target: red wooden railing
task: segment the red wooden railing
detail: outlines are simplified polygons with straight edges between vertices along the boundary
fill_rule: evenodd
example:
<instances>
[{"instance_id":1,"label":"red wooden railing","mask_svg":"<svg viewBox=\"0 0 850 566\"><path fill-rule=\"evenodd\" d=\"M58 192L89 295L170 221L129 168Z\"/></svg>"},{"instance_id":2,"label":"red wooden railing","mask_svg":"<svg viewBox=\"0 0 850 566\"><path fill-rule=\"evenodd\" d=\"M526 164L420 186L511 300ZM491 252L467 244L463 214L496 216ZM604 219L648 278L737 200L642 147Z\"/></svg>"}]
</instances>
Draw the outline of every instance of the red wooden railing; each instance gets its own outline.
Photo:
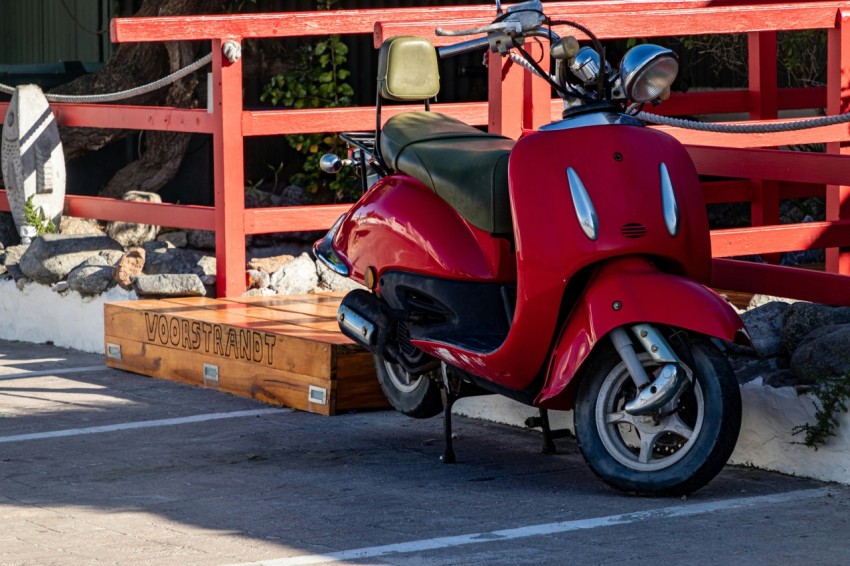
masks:
<instances>
[{"instance_id":1,"label":"red wooden railing","mask_svg":"<svg viewBox=\"0 0 850 566\"><path fill-rule=\"evenodd\" d=\"M448 41L432 36L435 26L467 27L492 20L492 5L360 10L266 14L115 19L110 27L113 42L208 40L213 45L213 110L106 105L54 104L58 122L64 125L189 132L212 134L214 151L215 207L147 204L92 197L66 196L66 214L108 220L137 221L175 227L216 230L218 296L234 296L244 292L245 235L325 229L348 207L344 204L270 209L244 209L243 139L252 136L373 129L373 107L304 110L245 110L242 105L242 62L231 63L222 57L222 44L229 40L335 34L373 34L377 46L385 35L423 34L439 45ZM712 231L715 285L727 289L767 293L850 306L850 172L850 160L843 156L850 129L844 125L802 132L742 136L704 133L664 128L687 144L701 174L740 179L704 184L707 202L752 202L754 228ZM826 107L831 115L850 109L850 1L696 0L583 0L544 3L549 16L580 21L603 39L722 33L748 33L750 78L747 90L676 95L656 110L669 115L745 113L754 121L772 121L780 110ZM438 104L434 109L511 136L560 116L560 102L550 100L547 87L515 68L502 74L502 61L491 57L489 103ZM826 28L830 37L827 88L778 89L776 85L776 31ZM728 256L829 247L826 273L721 259ZM827 222L778 226L780 198L826 194L828 203ZM761 148L816 142L828 142L829 155L794 153ZM4 194L0 191L0 209L9 210ZM385 119L401 109L389 107ZM0 118L5 114L5 105L0 104Z\"/></svg>"}]
</instances>

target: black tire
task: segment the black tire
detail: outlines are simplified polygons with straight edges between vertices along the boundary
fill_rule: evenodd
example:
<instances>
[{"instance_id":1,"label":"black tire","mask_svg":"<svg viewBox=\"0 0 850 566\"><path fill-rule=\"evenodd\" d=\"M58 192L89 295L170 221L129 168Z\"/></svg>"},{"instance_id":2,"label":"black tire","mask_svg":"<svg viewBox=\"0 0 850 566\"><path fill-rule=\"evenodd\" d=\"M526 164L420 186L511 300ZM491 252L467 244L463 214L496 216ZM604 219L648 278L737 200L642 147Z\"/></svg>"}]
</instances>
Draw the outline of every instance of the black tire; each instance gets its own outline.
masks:
<instances>
[{"instance_id":1,"label":"black tire","mask_svg":"<svg viewBox=\"0 0 850 566\"><path fill-rule=\"evenodd\" d=\"M443 410L443 404L438 380L440 369L420 375L412 375L406 372L400 365L390 362L378 355L373 355L377 377L381 387L390 404L397 410L408 416L415 418L429 418L440 414Z\"/></svg>"},{"instance_id":2,"label":"black tire","mask_svg":"<svg viewBox=\"0 0 850 566\"><path fill-rule=\"evenodd\" d=\"M685 337L683 332L670 341L683 363L691 369L695 382L683 391L676 403L676 413L649 417L633 417L622 411L622 405L635 396L635 387L611 344L601 344L587 362L579 388L575 416L575 429L581 452L593 471L608 485L627 492L657 496L680 496L694 492L706 484L718 474L730 457L737 441L741 420L741 398L737 380L727 360L708 338L700 335ZM649 373L657 366L646 353L640 358Z\"/></svg>"}]
</instances>

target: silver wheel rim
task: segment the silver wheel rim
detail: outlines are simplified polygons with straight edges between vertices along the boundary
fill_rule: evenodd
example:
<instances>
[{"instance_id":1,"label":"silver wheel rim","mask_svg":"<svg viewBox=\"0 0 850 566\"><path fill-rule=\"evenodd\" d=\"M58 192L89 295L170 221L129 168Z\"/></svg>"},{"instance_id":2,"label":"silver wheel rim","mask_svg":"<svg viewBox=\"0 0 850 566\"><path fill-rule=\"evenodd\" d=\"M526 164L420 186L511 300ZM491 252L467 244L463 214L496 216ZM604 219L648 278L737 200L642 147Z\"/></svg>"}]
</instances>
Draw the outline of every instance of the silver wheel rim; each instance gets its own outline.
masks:
<instances>
[{"instance_id":1,"label":"silver wheel rim","mask_svg":"<svg viewBox=\"0 0 850 566\"><path fill-rule=\"evenodd\" d=\"M411 381L410 374L403 370L400 365L392 363L386 360L383 360L386 371L390 381L393 387L402 393L406 394L411 393L416 390L423 378L422 374Z\"/></svg>"},{"instance_id":2,"label":"silver wheel rim","mask_svg":"<svg viewBox=\"0 0 850 566\"><path fill-rule=\"evenodd\" d=\"M657 419L653 416L640 417L625 413L623 406L627 400L623 394L623 388L633 385L624 363L619 363L606 377L600 389L595 406L595 425L604 446L610 455L621 464L636 471L645 472L663 470L677 463L691 451L701 431L705 413L704 395L700 385L697 381L692 388L688 387L682 395L692 395L696 414L692 425L686 422L676 413ZM659 368L645 354L641 360L650 373ZM671 412L679 402L678 396L664 408L664 412Z\"/></svg>"}]
</instances>

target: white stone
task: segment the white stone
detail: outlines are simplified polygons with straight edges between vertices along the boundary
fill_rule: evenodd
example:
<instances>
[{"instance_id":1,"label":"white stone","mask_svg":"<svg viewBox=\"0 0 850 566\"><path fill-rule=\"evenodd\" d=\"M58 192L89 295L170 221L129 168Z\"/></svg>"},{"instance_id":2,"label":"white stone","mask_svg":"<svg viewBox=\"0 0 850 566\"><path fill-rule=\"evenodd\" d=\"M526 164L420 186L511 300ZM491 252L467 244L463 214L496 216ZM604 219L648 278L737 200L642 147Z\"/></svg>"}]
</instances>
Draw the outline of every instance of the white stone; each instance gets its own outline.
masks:
<instances>
[{"instance_id":1,"label":"white stone","mask_svg":"<svg viewBox=\"0 0 850 566\"><path fill-rule=\"evenodd\" d=\"M805 423L814 423L815 409L810 395L798 396L795 389L790 387L776 388L762 386L761 379L757 379L742 386L741 392L744 406L742 430L730 462L800 476L846 484L850 484L850 415L844 413L839 416L840 426L826 444L815 450L802 444L803 435L792 435L793 429Z\"/></svg>"},{"instance_id":2,"label":"white stone","mask_svg":"<svg viewBox=\"0 0 850 566\"><path fill-rule=\"evenodd\" d=\"M499 395L486 395L460 399L455 404L453 413L479 419L523 428L527 428L525 422L526 418L539 416L539 410ZM562 429L568 429L574 431L572 411L549 411L550 426L553 430Z\"/></svg>"},{"instance_id":3,"label":"white stone","mask_svg":"<svg viewBox=\"0 0 850 566\"><path fill-rule=\"evenodd\" d=\"M56 345L94 353L104 353L104 303L137 299L136 294L116 287L97 297L83 297L73 290L62 294L54 292L50 287L32 283L25 285L20 291L13 280L4 279L0 281L0 320L5 321L0 327L0 339L42 343L49 341Z\"/></svg>"},{"instance_id":4,"label":"white stone","mask_svg":"<svg viewBox=\"0 0 850 566\"><path fill-rule=\"evenodd\" d=\"M278 294L283 295L294 295L307 294L312 292L316 289L319 280L314 261L305 253L297 258L286 264L276 271L271 277L270 287Z\"/></svg>"},{"instance_id":5,"label":"white stone","mask_svg":"<svg viewBox=\"0 0 850 566\"><path fill-rule=\"evenodd\" d=\"M22 85L16 88L9 105L2 130L2 171L11 211L18 231L24 224L24 205L31 198L36 211L40 209L45 219L50 220L59 228L64 203L66 176L64 155L57 124L47 100L38 85Z\"/></svg>"}]
</instances>

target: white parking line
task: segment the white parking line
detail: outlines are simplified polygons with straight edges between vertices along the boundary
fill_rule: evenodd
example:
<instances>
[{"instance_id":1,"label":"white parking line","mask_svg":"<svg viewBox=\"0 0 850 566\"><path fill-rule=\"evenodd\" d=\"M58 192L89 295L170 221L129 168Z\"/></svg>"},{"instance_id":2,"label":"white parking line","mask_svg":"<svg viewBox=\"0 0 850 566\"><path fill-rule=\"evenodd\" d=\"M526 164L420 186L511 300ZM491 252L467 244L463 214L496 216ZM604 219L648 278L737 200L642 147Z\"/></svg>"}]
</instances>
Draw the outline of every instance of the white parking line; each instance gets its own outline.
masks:
<instances>
[{"instance_id":1,"label":"white parking line","mask_svg":"<svg viewBox=\"0 0 850 566\"><path fill-rule=\"evenodd\" d=\"M594 518L535 525L502 530L420 540L380 546L356 549L321 555L306 555L256 562L241 566L293 566L365 559L395 554L429 551L482 543L499 542L516 539L564 533L634 523L651 520L676 518L768 505L772 505L829 496L829 488L822 488L769 495L666 507L652 510Z\"/></svg>"},{"instance_id":2,"label":"white parking line","mask_svg":"<svg viewBox=\"0 0 850 566\"><path fill-rule=\"evenodd\" d=\"M23 379L32 377L51 376L72 373L85 373L109 370L110 368L104 365L94 366L71 368L49 369L45 370L29 371L7 374L0 374L0 381L19 379Z\"/></svg>"},{"instance_id":3,"label":"white parking line","mask_svg":"<svg viewBox=\"0 0 850 566\"><path fill-rule=\"evenodd\" d=\"M0 443L6 443L93 434L157 427L170 426L226 419L257 416L269 414L279 414L283 412L292 412L292 409L275 408L271 409L250 410L224 413L215 413L167 419L134 422L84 428L73 429L0 437Z\"/></svg>"}]
</instances>

